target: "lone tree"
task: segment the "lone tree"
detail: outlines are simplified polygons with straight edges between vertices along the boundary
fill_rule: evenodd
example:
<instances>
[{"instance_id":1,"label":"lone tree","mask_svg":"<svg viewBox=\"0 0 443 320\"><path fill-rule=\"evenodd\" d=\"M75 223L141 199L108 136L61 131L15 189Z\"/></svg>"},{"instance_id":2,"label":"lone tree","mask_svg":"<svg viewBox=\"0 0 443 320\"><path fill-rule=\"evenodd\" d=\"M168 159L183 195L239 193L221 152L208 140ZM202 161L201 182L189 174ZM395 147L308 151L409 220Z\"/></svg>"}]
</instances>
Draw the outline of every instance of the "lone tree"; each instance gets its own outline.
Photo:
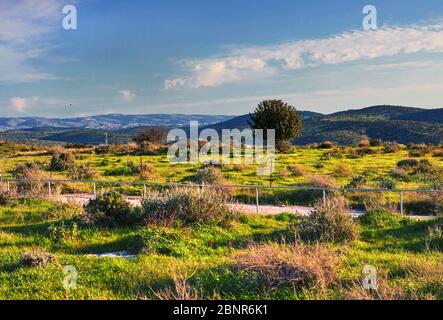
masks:
<instances>
[{"instance_id":1,"label":"lone tree","mask_svg":"<svg viewBox=\"0 0 443 320\"><path fill-rule=\"evenodd\" d=\"M162 145L166 143L167 136L168 130L164 127L159 126L157 127L149 127L147 128L143 131L138 131L132 140L139 144L144 144L142 143L146 142L158 145Z\"/></svg>"},{"instance_id":2,"label":"lone tree","mask_svg":"<svg viewBox=\"0 0 443 320\"><path fill-rule=\"evenodd\" d=\"M249 123L253 129L263 129L266 133L266 129L275 129L276 148L280 151L285 151L289 149L291 145L291 139L295 138L300 136L302 125L302 121L300 113L296 111L295 108L280 100L266 100L259 103L254 113L250 114L251 121Z\"/></svg>"}]
</instances>

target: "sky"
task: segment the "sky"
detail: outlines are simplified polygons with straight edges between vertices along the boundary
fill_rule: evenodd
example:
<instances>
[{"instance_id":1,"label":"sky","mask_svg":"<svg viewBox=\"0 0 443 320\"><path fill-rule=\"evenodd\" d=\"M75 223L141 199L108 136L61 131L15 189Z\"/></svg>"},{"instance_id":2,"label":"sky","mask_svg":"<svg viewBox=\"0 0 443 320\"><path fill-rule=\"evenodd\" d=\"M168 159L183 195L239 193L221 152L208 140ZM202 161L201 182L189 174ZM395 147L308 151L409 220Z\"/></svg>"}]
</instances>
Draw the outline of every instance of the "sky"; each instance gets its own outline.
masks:
<instances>
[{"instance_id":1,"label":"sky","mask_svg":"<svg viewBox=\"0 0 443 320\"><path fill-rule=\"evenodd\" d=\"M132 0L0 0L0 117L68 117L115 113L134 114L164 113L237 115L252 112L261 100L275 98L284 100L299 109L326 113L381 104L403 105L426 108L443 107L443 0L412 0L339 0L335 1L315 0L255 0L166 0L162 1ZM63 7L74 4L77 12L77 29L63 29ZM377 30L365 30L363 7L370 4L377 9Z\"/></svg>"}]
</instances>

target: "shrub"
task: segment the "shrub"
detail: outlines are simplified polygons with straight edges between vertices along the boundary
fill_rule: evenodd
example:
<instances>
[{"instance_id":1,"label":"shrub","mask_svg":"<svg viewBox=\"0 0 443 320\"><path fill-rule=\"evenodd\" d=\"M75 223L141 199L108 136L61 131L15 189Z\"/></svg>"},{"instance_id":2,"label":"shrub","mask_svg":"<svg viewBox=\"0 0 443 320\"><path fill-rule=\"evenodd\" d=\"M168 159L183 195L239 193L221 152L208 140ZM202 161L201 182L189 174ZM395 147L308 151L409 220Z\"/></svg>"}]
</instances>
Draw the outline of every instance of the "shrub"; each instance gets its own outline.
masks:
<instances>
[{"instance_id":1,"label":"shrub","mask_svg":"<svg viewBox=\"0 0 443 320\"><path fill-rule=\"evenodd\" d=\"M277 140L276 143L276 150L277 150L282 153L287 152L293 149L293 146L290 140Z\"/></svg>"},{"instance_id":2,"label":"shrub","mask_svg":"<svg viewBox=\"0 0 443 320\"><path fill-rule=\"evenodd\" d=\"M352 167L351 167L348 165L344 164L340 164L335 168L334 172L337 177L342 177L346 178L350 176L352 173Z\"/></svg>"},{"instance_id":3,"label":"shrub","mask_svg":"<svg viewBox=\"0 0 443 320\"><path fill-rule=\"evenodd\" d=\"M287 179L289 176L289 172L285 169L283 169L279 171L278 176L282 179Z\"/></svg>"},{"instance_id":4,"label":"shrub","mask_svg":"<svg viewBox=\"0 0 443 320\"><path fill-rule=\"evenodd\" d=\"M135 165L132 161L128 161L127 163L127 167L128 167L132 174L136 174L140 175L140 178L145 179L147 179L156 173L156 170L154 166L150 164L140 162L142 163L139 165Z\"/></svg>"},{"instance_id":5,"label":"shrub","mask_svg":"<svg viewBox=\"0 0 443 320\"><path fill-rule=\"evenodd\" d=\"M53 255L47 252L43 249L31 249L33 250L26 251L22 253L21 260L23 265L30 267L43 267L50 263L55 261L56 259L57 258Z\"/></svg>"},{"instance_id":6,"label":"shrub","mask_svg":"<svg viewBox=\"0 0 443 320\"><path fill-rule=\"evenodd\" d=\"M370 210L365 214L359 217L359 223L365 226L379 229L380 228L394 228L400 226L401 222L404 219L396 213L388 211L388 210L379 208L381 209L376 209Z\"/></svg>"},{"instance_id":7,"label":"shrub","mask_svg":"<svg viewBox=\"0 0 443 320\"><path fill-rule=\"evenodd\" d=\"M56 152L54 153L53 153L49 167L50 172L51 171L62 171L66 170L71 166L74 164L75 156L71 153L60 153Z\"/></svg>"},{"instance_id":8,"label":"shrub","mask_svg":"<svg viewBox=\"0 0 443 320\"><path fill-rule=\"evenodd\" d=\"M353 207L354 207L366 210L366 211L374 209L384 208L386 204L385 194L384 192L356 191L351 192L347 193L347 197L350 201Z\"/></svg>"},{"instance_id":9,"label":"shrub","mask_svg":"<svg viewBox=\"0 0 443 320\"><path fill-rule=\"evenodd\" d=\"M315 187L324 188L334 188L338 186L338 182L333 178L329 176L323 175L313 175L309 177L309 184Z\"/></svg>"},{"instance_id":10,"label":"shrub","mask_svg":"<svg viewBox=\"0 0 443 320\"><path fill-rule=\"evenodd\" d=\"M209 166L198 170L195 176L195 180L199 183L209 184L214 185L222 185L226 183L226 181L221 171L217 168L212 166Z\"/></svg>"},{"instance_id":11,"label":"shrub","mask_svg":"<svg viewBox=\"0 0 443 320\"><path fill-rule=\"evenodd\" d=\"M95 177L96 173L92 166L87 164L72 164L68 169L68 176L73 180L80 180L91 179Z\"/></svg>"},{"instance_id":12,"label":"shrub","mask_svg":"<svg viewBox=\"0 0 443 320\"><path fill-rule=\"evenodd\" d=\"M387 142L389 143L385 143L383 151L385 153L396 153L402 150L401 146L397 143Z\"/></svg>"},{"instance_id":13,"label":"shrub","mask_svg":"<svg viewBox=\"0 0 443 320\"><path fill-rule=\"evenodd\" d=\"M317 161L319 162L315 162L313 165L313 167L317 169L321 169L325 167L325 164L323 162Z\"/></svg>"},{"instance_id":14,"label":"shrub","mask_svg":"<svg viewBox=\"0 0 443 320\"><path fill-rule=\"evenodd\" d=\"M434 169L431 163L426 159L421 159L418 164L414 169L414 174L432 174L434 171Z\"/></svg>"},{"instance_id":15,"label":"shrub","mask_svg":"<svg viewBox=\"0 0 443 320\"><path fill-rule=\"evenodd\" d=\"M85 207L84 206L85 213L82 218L82 222L95 224L107 227L124 226L131 225L137 221L132 209L129 204L125 199L123 195L115 191L108 191L102 195L98 195L96 199L91 199Z\"/></svg>"},{"instance_id":16,"label":"shrub","mask_svg":"<svg viewBox=\"0 0 443 320\"><path fill-rule=\"evenodd\" d=\"M372 149L369 147L364 146L359 148L356 151L359 155L364 156L362 155L372 154L376 154L378 150Z\"/></svg>"},{"instance_id":17,"label":"shrub","mask_svg":"<svg viewBox=\"0 0 443 320\"><path fill-rule=\"evenodd\" d=\"M150 127L142 131L137 131L135 137L134 135L133 141L138 142L136 143L141 144L144 142L148 142L157 145L161 145L166 143L167 136L168 130L164 127Z\"/></svg>"},{"instance_id":18,"label":"shrub","mask_svg":"<svg viewBox=\"0 0 443 320\"><path fill-rule=\"evenodd\" d=\"M142 212L147 224L153 224L167 226L171 226L178 222L186 225L203 222L208 222L216 224L222 224L227 222L230 218L231 214L227 204L229 196L222 190L210 188L194 189L189 188L187 189L177 189L168 191L162 194L150 194L142 203Z\"/></svg>"},{"instance_id":19,"label":"shrub","mask_svg":"<svg viewBox=\"0 0 443 320\"><path fill-rule=\"evenodd\" d=\"M379 178L378 180L379 186L380 188L385 189L395 189L396 184L395 181L392 180L387 178Z\"/></svg>"},{"instance_id":20,"label":"shrub","mask_svg":"<svg viewBox=\"0 0 443 320\"><path fill-rule=\"evenodd\" d=\"M195 248L195 243L182 235L184 234L176 229L146 228L142 232L132 239L129 250L136 254L142 253L143 254L154 254L181 257L192 256Z\"/></svg>"},{"instance_id":21,"label":"shrub","mask_svg":"<svg viewBox=\"0 0 443 320\"><path fill-rule=\"evenodd\" d=\"M322 149L330 149L334 147L334 143L330 141L325 141L321 143L317 146L317 148Z\"/></svg>"},{"instance_id":22,"label":"shrub","mask_svg":"<svg viewBox=\"0 0 443 320\"><path fill-rule=\"evenodd\" d=\"M418 166L418 161L414 159L405 159L403 160L402 160L397 163L397 167L402 168L412 168Z\"/></svg>"},{"instance_id":23,"label":"shrub","mask_svg":"<svg viewBox=\"0 0 443 320\"><path fill-rule=\"evenodd\" d=\"M359 147L363 148L367 148L371 146L371 144L369 140L367 139L362 139L361 141L360 139L359 146Z\"/></svg>"},{"instance_id":24,"label":"shrub","mask_svg":"<svg viewBox=\"0 0 443 320\"><path fill-rule=\"evenodd\" d=\"M304 176L306 174L306 170L302 167L301 166L293 165L288 167L288 170L292 175L297 176Z\"/></svg>"},{"instance_id":25,"label":"shrub","mask_svg":"<svg viewBox=\"0 0 443 320\"><path fill-rule=\"evenodd\" d=\"M403 168L395 167L397 168L393 168L390 172L390 175L395 178L400 179L404 179L408 178L408 172Z\"/></svg>"},{"instance_id":26,"label":"shrub","mask_svg":"<svg viewBox=\"0 0 443 320\"><path fill-rule=\"evenodd\" d=\"M56 224L52 224L48 227L49 237L55 242L61 242L67 240L72 240L77 238L78 234L78 228L77 224L73 222L69 223L64 223L66 222L62 221L57 225Z\"/></svg>"},{"instance_id":27,"label":"shrub","mask_svg":"<svg viewBox=\"0 0 443 320\"><path fill-rule=\"evenodd\" d=\"M441 215L443 211L443 195L438 193L434 194L420 194L408 193L405 199L404 204L404 208L407 213L418 215Z\"/></svg>"},{"instance_id":28,"label":"shrub","mask_svg":"<svg viewBox=\"0 0 443 320\"><path fill-rule=\"evenodd\" d=\"M269 291L276 287L293 286L307 286L311 288L323 288L337 281L337 277L340 261L336 253L319 245L311 246L300 244L296 244L289 246L273 244L250 245L248 252L237 257L237 262L234 269L243 272L251 272L255 273L262 284L265 291Z\"/></svg>"},{"instance_id":29,"label":"shrub","mask_svg":"<svg viewBox=\"0 0 443 320\"><path fill-rule=\"evenodd\" d=\"M377 146L381 146L383 144L381 139L379 138L377 139L371 139L370 142L370 146L376 147Z\"/></svg>"},{"instance_id":30,"label":"shrub","mask_svg":"<svg viewBox=\"0 0 443 320\"><path fill-rule=\"evenodd\" d=\"M439 149L434 150L433 154L432 152L433 157L438 157L443 158L443 148L439 148Z\"/></svg>"},{"instance_id":31,"label":"shrub","mask_svg":"<svg viewBox=\"0 0 443 320\"><path fill-rule=\"evenodd\" d=\"M8 192L0 192L0 206L7 206L10 202L11 198L11 194Z\"/></svg>"},{"instance_id":32,"label":"shrub","mask_svg":"<svg viewBox=\"0 0 443 320\"><path fill-rule=\"evenodd\" d=\"M430 152L430 147L426 145L422 144L418 144L420 145L412 145L407 148L411 151L409 151L409 155L412 157L420 157L424 156L428 153Z\"/></svg>"},{"instance_id":33,"label":"shrub","mask_svg":"<svg viewBox=\"0 0 443 320\"><path fill-rule=\"evenodd\" d=\"M16 184L18 193L24 193L28 195L42 195L45 191L45 185L41 180L49 179L49 175L43 171L44 165L38 162L25 162L17 165L13 172L14 177L20 180L24 180L24 182L19 182ZM30 180L34 182L28 182L25 180Z\"/></svg>"},{"instance_id":34,"label":"shrub","mask_svg":"<svg viewBox=\"0 0 443 320\"><path fill-rule=\"evenodd\" d=\"M302 240L313 241L343 243L349 242L358 239L359 231L358 225L354 221L346 204L341 198L331 198L326 205L317 205L312 214L302 219L300 224L298 227L298 232Z\"/></svg>"},{"instance_id":35,"label":"shrub","mask_svg":"<svg viewBox=\"0 0 443 320\"><path fill-rule=\"evenodd\" d=\"M366 177L361 175L360 175L352 178L351 182L345 187L348 188L360 188L364 187L367 181Z\"/></svg>"}]
</instances>

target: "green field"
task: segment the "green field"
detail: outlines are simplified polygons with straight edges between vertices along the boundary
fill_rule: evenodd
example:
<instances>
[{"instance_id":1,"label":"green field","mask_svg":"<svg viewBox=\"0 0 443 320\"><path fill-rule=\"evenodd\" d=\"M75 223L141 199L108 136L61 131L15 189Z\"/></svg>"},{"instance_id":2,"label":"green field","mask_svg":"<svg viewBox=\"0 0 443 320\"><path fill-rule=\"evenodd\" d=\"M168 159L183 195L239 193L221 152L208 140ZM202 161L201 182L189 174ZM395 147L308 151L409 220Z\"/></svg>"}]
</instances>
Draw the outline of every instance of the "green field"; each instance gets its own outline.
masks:
<instances>
[{"instance_id":1,"label":"green field","mask_svg":"<svg viewBox=\"0 0 443 320\"><path fill-rule=\"evenodd\" d=\"M200 298L243 299L325 299L370 298L359 286L362 278L362 268L366 265L373 265L378 269L380 293L372 298L443 299L443 237L429 238L428 228L441 224L441 220L424 222L402 219L395 219L381 227L371 224L362 225L359 240L347 245L324 244L329 250L336 250L340 263L336 270L337 282L321 288L311 288L307 285L267 287L254 272L236 271L237 256L247 251L248 245L254 242L280 242L288 233L288 226L297 219L291 215L273 216L242 216L227 227L202 224L191 227L152 228L140 227L105 229L93 227L80 227L76 236L60 239L54 238L48 230L49 226L63 220L68 224L79 209L42 200L28 199L0 208L0 299L150 299L183 297L176 292L174 280L188 278L186 282L189 291ZM131 249L147 234L155 234L154 253L144 253L133 259L88 257L87 254ZM21 253L36 247L45 249L56 257L56 261L39 268L24 266L21 261ZM78 273L77 290L63 290L63 268L67 265L74 265ZM283 247L293 245L288 243L277 245ZM228 247L228 240L232 240L232 248ZM214 249L209 245L214 240Z\"/></svg>"},{"instance_id":2,"label":"green field","mask_svg":"<svg viewBox=\"0 0 443 320\"><path fill-rule=\"evenodd\" d=\"M261 216L237 213L222 223L201 220L197 223L177 223L165 226L142 222L114 226L83 223L83 208L38 198L32 192L25 197L6 197L0 205L0 299L297 299L443 299L443 222L440 217L423 221L400 216L388 205L390 196L381 203L366 204L369 214L362 218L327 226L337 231L351 222L357 230L353 238L345 242L302 238L305 220L292 214ZM358 147L323 149L315 147L298 147L289 152L277 155L275 172L272 177L273 185L321 185L342 187L360 181L358 187L381 187L388 179L394 188L432 188L441 185L442 157L438 147L431 147L418 156L413 154L413 147L402 146L400 151L388 153L381 147L370 147L371 153L356 155ZM141 156L115 153L97 154L91 149L73 151L75 165L84 164L94 172L93 179L194 183L202 164L171 164L163 154ZM0 148L2 177L17 177L21 163L40 163L32 173L40 178L50 176L49 164L55 151L42 146L4 144ZM254 164L215 166L224 184L268 185L269 177L257 176ZM410 206L432 207L432 215L441 215L441 198L423 199L415 195L406 199ZM376 267L378 290L370 292L362 288L363 268L368 265ZM77 272L77 289L64 290L64 266L73 265ZM419 163L403 170L400 177L391 173L403 159L414 159ZM136 255L132 258L90 256L123 250ZM29 254L49 259L36 266L29 265ZM51 173L53 179L69 178L71 172L67 169ZM132 170L142 162L147 168L142 176ZM141 191L121 186L117 189L136 194ZM79 187L63 185L64 191L76 192ZM302 197L288 198L290 202L305 204ZM301 272L303 281L294 281L294 272ZM59 148L56 152L67 152Z\"/></svg>"}]
</instances>

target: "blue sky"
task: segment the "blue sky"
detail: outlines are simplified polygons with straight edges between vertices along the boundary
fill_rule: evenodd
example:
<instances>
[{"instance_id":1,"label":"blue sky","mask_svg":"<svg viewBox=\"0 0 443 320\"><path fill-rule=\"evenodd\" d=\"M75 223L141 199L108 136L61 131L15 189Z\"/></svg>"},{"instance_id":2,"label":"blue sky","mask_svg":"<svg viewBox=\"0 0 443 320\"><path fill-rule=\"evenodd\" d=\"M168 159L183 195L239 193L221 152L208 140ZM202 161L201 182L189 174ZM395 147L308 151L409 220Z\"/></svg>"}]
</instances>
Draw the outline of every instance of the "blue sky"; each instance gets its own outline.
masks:
<instances>
[{"instance_id":1,"label":"blue sky","mask_svg":"<svg viewBox=\"0 0 443 320\"><path fill-rule=\"evenodd\" d=\"M382 104L396 104L430 108L443 106L443 2L439 0L413 1L403 0L375 1L341 0L334 1L304 0L245 1L217 0L160 1L48 0L0 0L0 116L31 116L66 117L113 113L143 114L155 113L243 114L252 111L259 101L266 98L282 98L299 109L329 113L339 110ZM369 4L377 6L378 30L365 32L362 27L363 7ZM78 30L63 30L62 7L72 3L77 7Z\"/></svg>"}]
</instances>

